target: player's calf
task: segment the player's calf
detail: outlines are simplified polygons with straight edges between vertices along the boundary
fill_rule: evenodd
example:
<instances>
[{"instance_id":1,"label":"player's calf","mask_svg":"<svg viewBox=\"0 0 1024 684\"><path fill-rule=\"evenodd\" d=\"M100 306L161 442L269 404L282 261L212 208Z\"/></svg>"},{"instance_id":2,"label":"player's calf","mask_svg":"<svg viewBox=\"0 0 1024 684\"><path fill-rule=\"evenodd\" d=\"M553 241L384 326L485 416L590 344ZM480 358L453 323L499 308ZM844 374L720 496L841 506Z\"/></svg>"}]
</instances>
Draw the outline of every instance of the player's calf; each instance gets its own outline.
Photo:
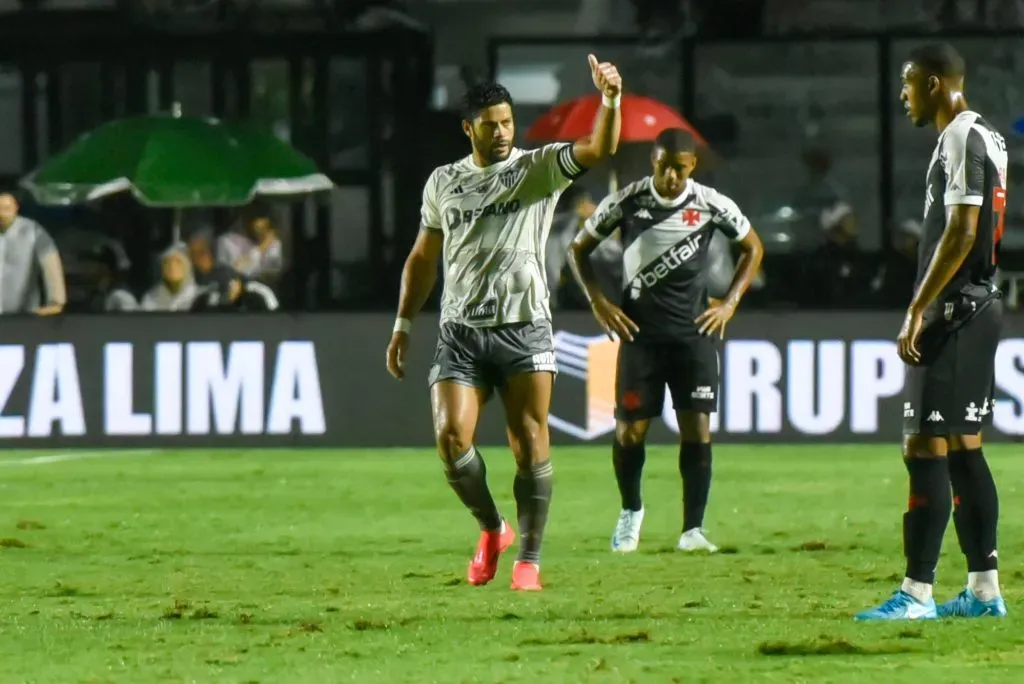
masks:
<instances>
[{"instance_id":1,"label":"player's calf","mask_svg":"<svg viewBox=\"0 0 1024 684\"><path fill-rule=\"evenodd\" d=\"M616 436L613 448L613 466L621 500L621 508L618 520L612 536L611 547L614 552L634 552L638 547L644 514L641 492L642 474L646 456L645 447L645 439L649 421L642 420L630 422L618 421L616 428Z\"/></svg>"},{"instance_id":2,"label":"player's calf","mask_svg":"<svg viewBox=\"0 0 1024 684\"><path fill-rule=\"evenodd\" d=\"M706 551L712 554L719 549L706 538L703 529L704 519L709 497L712 475L712 451L709 414L701 411L680 411L677 416L680 428L681 440L678 464L683 486L683 531L676 548L682 551Z\"/></svg>"},{"instance_id":3,"label":"player's calf","mask_svg":"<svg viewBox=\"0 0 1024 684\"><path fill-rule=\"evenodd\" d=\"M520 532L520 546L513 572L512 588L519 590L539 590L539 568L541 549L549 511L553 487L553 467L549 457L549 438L546 426L537 421L520 419L516 425L509 425L510 440L517 463L517 469L513 484L513 492L516 503Z\"/></svg>"},{"instance_id":4,"label":"player's calf","mask_svg":"<svg viewBox=\"0 0 1024 684\"><path fill-rule=\"evenodd\" d=\"M1003 617L1008 613L1001 595L998 576L997 530L999 511L998 495L994 479L983 454L981 434L951 436L948 460L954 500L954 524L961 549L966 559L968 572L966 587L958 596L938 607L939 617L979 617L986 616Z\"/></svg>"},{"instance_id":5,"label":"player's calf","mask_svg":"<svg viewBox=\"0 0 1024 684\"><path fill-rule=\"evenodd\" d=\"M904 440L904 459L911 483L907 511L903 517L904 549L907 563L905 577L899 590L888 600L875 609L862 612L855 617L859 620L894 620L932 618L937 617L937 610L932 591L943 538L948 522L952 503L946 441L942 438L928 438L912 434Z\"/></svg>"}]
</instances>

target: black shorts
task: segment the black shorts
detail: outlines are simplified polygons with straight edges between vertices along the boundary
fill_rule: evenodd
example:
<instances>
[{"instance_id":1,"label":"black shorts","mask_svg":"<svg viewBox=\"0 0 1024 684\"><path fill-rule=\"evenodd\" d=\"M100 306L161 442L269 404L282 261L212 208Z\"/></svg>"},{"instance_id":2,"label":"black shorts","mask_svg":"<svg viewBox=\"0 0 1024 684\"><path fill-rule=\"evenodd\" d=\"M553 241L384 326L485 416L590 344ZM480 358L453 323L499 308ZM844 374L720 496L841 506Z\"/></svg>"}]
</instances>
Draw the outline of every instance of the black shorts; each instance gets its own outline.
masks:
<instances>
[{"instance_id":1,"label":"black shorts","mask_svg":"<svg viewBox=\"0 0 1024 684\"><path fill-rule=\"evenodd\" d=\"M983 428L991 424L994 381L994 363L1002 326L1002 303L997 299L957 330L950 332L944 329L941 322L926 329L922 335L919 347L922 357L920 365L906 367L903 407L903 431L905 435L941 436L978 434Z\"/></svg>"},{"instance_id":2,"label":"black shorts","mask_svg":"<svg viewBox=\"0 0 1024 684\"><path fill-rule=\"evenodd\" d=\"M718 344L712 337L696 336L684 341L672 342L637 342L620 344L616 380L616 418L630 422L658 417L662 414L666 385L671 393L675 410L711 413L716 411L719 380Z\"/></svg>"},{"instance_id":3,"label":"black shorts","mask_svg":"<svg viewBox=\"0 0 1024 684\"><path fill-rule=\"evenodd\" d=\"M446 323L441 326L428 381L430 386L440 381L450 381L490 391L503 386L507 377L519 374L537 372L557 373L551 324L546 321L482 328L475 328L456 323Z\"/></svg>"}]
</instances>

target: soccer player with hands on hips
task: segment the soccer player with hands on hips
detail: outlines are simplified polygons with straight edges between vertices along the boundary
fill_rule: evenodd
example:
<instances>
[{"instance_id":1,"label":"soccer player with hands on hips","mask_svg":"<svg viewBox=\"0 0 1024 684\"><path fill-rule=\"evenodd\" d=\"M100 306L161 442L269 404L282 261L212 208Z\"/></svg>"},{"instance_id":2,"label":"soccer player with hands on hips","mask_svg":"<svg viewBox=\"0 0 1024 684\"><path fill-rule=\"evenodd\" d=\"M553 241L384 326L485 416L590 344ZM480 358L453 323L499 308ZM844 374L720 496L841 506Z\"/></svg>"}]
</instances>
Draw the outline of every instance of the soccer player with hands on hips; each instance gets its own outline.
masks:
<instances>
[{"instance_id":1,"label":"soccer player with hands on hips","mask_svg":"<svg viewBox=\"0 0 1024 684\"><path fill-rule=\"evenodd\" d=\"M1002 323L1001 295L994 282L1000 241L1003 233L1008 158L1004 138L968 105L964 93L965 60L948 44L930 44L913 50L901 70L901 99L909 118L917 127L934 126L939 135L926 172L926 195L915 288L898 340L898 352L906 364L903 454L909 477L909 504L902 521L906 572L901 588L879 607L857 614L857 620L897 620L945 617L1003 617L1007 611L999 589L997 543L998 500L995 482L982 452L982 429L991 423L994 364ZM946 603L937 606L931 591L952 506L957 539L968 564L967 588Z\"/></svg>"},{"instance_id":2,"label":"soccer player with hands on hips","mask_svg":"<svg viewBox=\"0 0 1024 684\"><path fill-rule=\"evenodd\" d=\"M606 197L570 246L570 267L590 302L596 319L609 336L620 340L616 379L616 427L612 461L621 497L621 511L610 543L614 552L636 551L645 511L641 496L641 479L645 458L645 440L651 420L662 414L666 384L671 392L681 434L679 468L683 483L683 529L676 548L682 551L717 551L702 530L711 481L710 413L716 411L719 382L718 346L740 301L758 271L763 255L763 243L732 199L690 178L697 164L695 139L683 129L667 129L658 135L652 151L652 174ZM617 231L623 243L624 289L621 309L600 290L589 258L596 246ZM708 246L716 229L738 245L742 254L726 297L720 302L709 302L707 287Z\"/></svg>"},{"instance_id":3,"label":"soccer player with hands on hips","mask_svg":"<svg viewBox=\"0 0 1024 684\"><path fill-rule=\"evenodd\" d=\"M387 370L398 379L403 378L414 316L422 309L435 283L439 259L443 256L444 272L439 337L428 379L436 444L451 487L478 522L481 531L477 548L468 568L468 583L481 586L495 578L499 557L515 540L513 528L499 512L488 486L484 461L473 442L481 409L496 389L504 404L509 440L517 465L513 488L521 537L511 581L512 590L540 591L540 551L552 494L552 472L548 418L556 368L544 253L556 203L562 192L588 169L614 154L618 146L622 81L615 66L588 56L593 83L604 99L590 136L575 143L553 144L529 151L514 147L513 102L507 90L498 84L473 85L465 96L462 127L472 147L469 156L437 168L430 174L423 191L420 231L404 266L395 330L387 349Z\"/></svg>"}]
</instances>

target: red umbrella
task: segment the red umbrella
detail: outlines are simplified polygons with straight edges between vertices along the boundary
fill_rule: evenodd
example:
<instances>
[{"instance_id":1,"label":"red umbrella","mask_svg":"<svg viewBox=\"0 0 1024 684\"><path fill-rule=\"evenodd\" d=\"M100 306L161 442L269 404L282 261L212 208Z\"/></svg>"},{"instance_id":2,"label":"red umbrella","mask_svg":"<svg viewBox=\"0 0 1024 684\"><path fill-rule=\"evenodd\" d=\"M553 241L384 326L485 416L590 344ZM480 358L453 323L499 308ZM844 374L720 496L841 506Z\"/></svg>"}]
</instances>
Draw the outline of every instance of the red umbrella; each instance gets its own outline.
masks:
<instances>
[{"instance_id":1,"label":"red umbrella","mask_svg":"<svg viewBox=\"0 0 1024 684\"><path fill-rule=\"evenodd\" d=\"M670 107L656 100L639 95L623 94L620 106L622 111L621 142L652 142L661 131L670 128L681 128L691 133L700 146L706 147L707 143L690 123ZM526 133L526 138L535 141L573 141L590 135L602 101L600 93L569 101L555 106L534 123Z\"/></svg>"}]
</instances>

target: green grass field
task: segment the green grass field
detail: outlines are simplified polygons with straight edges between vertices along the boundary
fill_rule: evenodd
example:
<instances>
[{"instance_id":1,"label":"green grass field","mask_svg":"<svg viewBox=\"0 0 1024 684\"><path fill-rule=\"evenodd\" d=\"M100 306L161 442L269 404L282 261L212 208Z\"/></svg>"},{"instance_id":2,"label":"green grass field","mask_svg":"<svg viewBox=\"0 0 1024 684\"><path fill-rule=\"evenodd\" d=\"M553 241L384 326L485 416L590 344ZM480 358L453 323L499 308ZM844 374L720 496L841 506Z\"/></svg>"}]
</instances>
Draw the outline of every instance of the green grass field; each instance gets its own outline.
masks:
<instances>
[{"instance_id":1,"label":"green grass field","mask_svg":"<svg viewBox=\"0 0 1024 684\"><path fill-rule=\"evenodd\" d=\"M607 543L618 509L607 448L556 449L556 491L542 569L547 589L539 594L514 594L508 589L511 555L490 587L472 588L463 579L477 530L446 485L432 451L95 453L71 460L10 451L0 456L2 587L0 682L446 682L1020 682L1024 639L1013 611L1021 609L1024 532L1019 501L1024 468L1013 447L988 449L1003 494L1002 577L1012 616L1008 620L859 625L850 614L888 596L901 575L900 519L906 496L904 472L895 447L760 447L718 447L708 527L722 554L688 557L672 551L681 523L680 490L673 448L651 448L645 485L648 513L639 553L613 557ZM511 458L506 449L484 449L495 494L511 516ZM951 528L940 571L939 599L959 591L965 572Z\"/></svg>"}]
</instances>

